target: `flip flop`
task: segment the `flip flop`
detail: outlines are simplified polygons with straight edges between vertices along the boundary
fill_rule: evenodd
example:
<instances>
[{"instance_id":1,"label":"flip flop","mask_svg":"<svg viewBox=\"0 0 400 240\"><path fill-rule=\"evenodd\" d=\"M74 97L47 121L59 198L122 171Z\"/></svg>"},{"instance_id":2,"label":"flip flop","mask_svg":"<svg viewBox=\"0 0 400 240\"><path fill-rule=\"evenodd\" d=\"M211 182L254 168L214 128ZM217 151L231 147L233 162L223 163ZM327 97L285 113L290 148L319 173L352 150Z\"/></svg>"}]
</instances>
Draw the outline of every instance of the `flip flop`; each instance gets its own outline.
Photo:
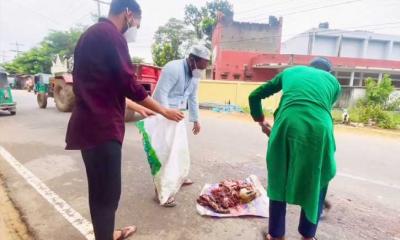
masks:
<instances>
[{"instance_id":1,"label":"flip flop","mask_svg":"<svg viewBox=\"0 0 400 240\"><path fill-rule=\"evenodd\" d=\"M120 229L118 229L114 232L119 232L122 234L117 238L114 240L124 240L130 238L137 230L136 226L130 226Z\"/></svg>"},{"instance_id":2,"label":"flip flop","mask_svg":"<svg viewBox=\"0 0 400 240\"><path fill-rule=\"evenodd\" d=\"M272 237L268 232L264 231L262 233L264 238L262 239L265 240L269 240L282 239L286 239L284 238L272 238Z\"/></svg>"},{"instance_id":3,"label":"flip flop","mask_svg":"<svg viewBox=\"0 0 400 240\"><path fill-rule=\"evenodd\" d=\"M186 179L182 184L182 186L188 186L193 184L194 182L190 179Z\"/></svg>"},{"instance_id":4,"label":"flip flop","mask_svg":"<svg viewBox=\"0 0 400 240\"><path fill-rule=\"evenodd\" d=\"M166 203L162 205L163 207L170 208L175 207L177 205L175 201L174 197L170 197Z\"/></svg>"}]
</instances>

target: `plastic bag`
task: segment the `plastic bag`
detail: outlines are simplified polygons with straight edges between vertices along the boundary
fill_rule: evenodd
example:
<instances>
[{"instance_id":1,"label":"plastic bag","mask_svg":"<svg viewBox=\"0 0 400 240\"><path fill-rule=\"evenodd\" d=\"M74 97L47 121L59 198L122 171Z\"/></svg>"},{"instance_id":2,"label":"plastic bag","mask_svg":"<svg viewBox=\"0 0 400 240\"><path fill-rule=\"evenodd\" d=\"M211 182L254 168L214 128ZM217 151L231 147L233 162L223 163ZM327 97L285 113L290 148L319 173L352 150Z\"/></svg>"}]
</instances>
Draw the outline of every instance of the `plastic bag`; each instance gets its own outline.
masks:
<instances>
[{"instance_id":1,"label":"plastic bag","mask_svg":"<svg viewBox=\"0 0 400 240\"><path fill-rule=\"evenodd\" d=\"M158 198L161 204L165 204L169 198L173 196L177 193L188 175L190 166L190 155L188 143L186 125L184 120L178 123L166 119L160 115L156 115L145 119L136 124L143 137L143 143L144 147L154 180L155 186L158 193Z\"/></svg>"}]
</instances>

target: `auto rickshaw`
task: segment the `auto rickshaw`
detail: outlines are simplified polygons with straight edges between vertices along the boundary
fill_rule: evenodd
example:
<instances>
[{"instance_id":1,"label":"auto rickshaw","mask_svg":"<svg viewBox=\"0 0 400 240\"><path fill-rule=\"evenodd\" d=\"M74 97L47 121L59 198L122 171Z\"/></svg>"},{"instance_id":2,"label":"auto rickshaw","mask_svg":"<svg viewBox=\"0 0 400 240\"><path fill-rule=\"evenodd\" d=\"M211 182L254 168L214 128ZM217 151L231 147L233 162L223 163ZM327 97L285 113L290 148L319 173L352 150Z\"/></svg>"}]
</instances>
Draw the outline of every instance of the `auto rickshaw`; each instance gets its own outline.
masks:
<instances>
[{"instance_id":1,"label":"auto rickshaw","mask_svg":"<svg viewBox=\"0 0 400 240\"><path fill-rule=\"evenodd\" d=\"M15 115L16 113L16 103L14 102L10 86L8 81L7 74L6 72L0 70L0 110L3 111L9 111L11 115Z\"/></svg>"}]
</instances>

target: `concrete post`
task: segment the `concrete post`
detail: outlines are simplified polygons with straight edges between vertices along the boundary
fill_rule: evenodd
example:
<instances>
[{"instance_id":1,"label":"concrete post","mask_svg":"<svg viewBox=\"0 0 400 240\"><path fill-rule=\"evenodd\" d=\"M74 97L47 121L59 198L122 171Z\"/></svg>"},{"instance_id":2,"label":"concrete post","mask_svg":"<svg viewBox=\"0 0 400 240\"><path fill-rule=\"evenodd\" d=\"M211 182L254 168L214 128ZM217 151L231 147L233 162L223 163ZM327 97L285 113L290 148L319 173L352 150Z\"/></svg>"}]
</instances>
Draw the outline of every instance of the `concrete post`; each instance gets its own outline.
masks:
<instances>
[{"instance_id":1,"label":"concrete post","mask_svg":"<svg viewBox=\"0 0 400 240\"><path fill-rule=\"evenodd\" d=\"M353 87L354 83L355 73L354 71L352 72L351 73L351 74L349 86L352 87Z\"/></svg>"},{"instance_id":2,"label":"concrete post","mask_svg":"<svg viewBox=\"0 0 400 240\"><path fill-rule=\"evenodd\" d=\"M378 83L382 82L383 78L383 73L379 73L378 82Z\"/></svg>"},{"instance_id":3,"label":"concrete post","mask_svg":"<svg viewBox=\"0 0 400 240\"><path fill-rule=\"evenodd\" d=\"M364 79L364 74L362 71L360 74L360 78L359 87L363 87L362 86Z\"/></svg>"},{"instance_id":4,"label":"concrete post","mask_svg":"<svg viewBox=\"0 0 400 240\"><path fill-rule=\"evenodd\" d=\"M337 57L341 57L342 46L343 42L343 35L340 35L337 39L336 54Z\"/></svg>"},{"instance_id":5,"label":"concrete post","mask_svg":"<svg viewBox=\"0 0 400 240\"><path fill-rule=\"evenodd\" d=\"M367 58L368 44L369 46L369 39L367 38L365 39L364 40L363 49L362 58Z\"/></svg>"},{"instance_id":6,"label":"concrete post","mask_svg":"<svg viewBox=\"0 0 400 240\"><path fill-rule=\"evenodd\" d=\"M393 55L392 55L394 43L392 39L391 41L388 42L388 44L385 58L388 60L391 59L393 59Z\"/></svg>"}]
</instances>

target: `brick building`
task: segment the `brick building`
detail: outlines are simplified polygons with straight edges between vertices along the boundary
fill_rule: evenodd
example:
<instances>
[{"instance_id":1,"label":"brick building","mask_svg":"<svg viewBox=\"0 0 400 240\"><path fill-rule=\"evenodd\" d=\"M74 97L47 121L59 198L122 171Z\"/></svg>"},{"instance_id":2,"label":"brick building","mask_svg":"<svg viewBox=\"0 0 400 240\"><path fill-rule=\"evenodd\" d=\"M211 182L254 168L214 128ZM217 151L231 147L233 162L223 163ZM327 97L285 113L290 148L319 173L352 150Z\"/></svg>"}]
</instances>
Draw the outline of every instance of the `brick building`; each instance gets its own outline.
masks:
<instances>
[{"instance_id":1,"label":"brick building","mask_svg":"<svg viewBox=\"0 0 400 240\"><path fill-rule=\"evenodd\" d=\"M380 34L364 31L349 31L330 29L328 23L320 24L319 28L315 28L298 35L284 42L281 47L277 45L277 41L281 39L282 19L278 21L274 17L270 17L270 23L262 25L269 31L263 31L264 36L255 36L246 31L246 35L232 36L229 27L233 23L237 27L248 28L252 23L236 23L232 21L225 22L220 20L214 33L213 42L214 51L213 72L212 79L251 81L264 82L270 79L285 68L295 65L306 65L316 56L324 56L330 59L334 66L334 73L342 85L343 95L339 105L345 107L352 105L365 94L365 80L370 77L380 80L384 74L390 74L395 87L400 91L400 36Z\"/></svg>"},{"instance_id":2,"label":"brick building","mask_svg":"<svg viewBox=\"0 0 400 240\"><path fill-rule=\"evenodd\" d=\"M265 80L265 76L269 75L269 70L261 69L254 69L251 64L251 59L261 54L279 54L281 46L282 24L282 18L278 20L276 17L270 16L268 24L251 23L234 21L232 16L227 17L220 15L216 26L213 35L212 43L213 47L213 58L212 79L219 79L261 81Z\"/></svg>"}]
</instances>

